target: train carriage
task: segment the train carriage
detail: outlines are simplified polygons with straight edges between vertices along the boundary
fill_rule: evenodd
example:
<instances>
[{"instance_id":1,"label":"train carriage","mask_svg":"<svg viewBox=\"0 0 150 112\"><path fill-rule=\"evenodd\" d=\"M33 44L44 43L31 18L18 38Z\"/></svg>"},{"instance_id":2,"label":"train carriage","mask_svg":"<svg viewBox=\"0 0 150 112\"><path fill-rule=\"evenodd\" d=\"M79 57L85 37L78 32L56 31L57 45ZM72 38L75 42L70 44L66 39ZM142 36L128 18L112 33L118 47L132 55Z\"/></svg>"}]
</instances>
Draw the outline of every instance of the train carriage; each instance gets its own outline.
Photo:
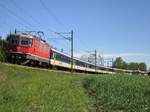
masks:
<instances>
[{"instance_id":1,"label":"train carriage","mask_svg":"<svg viewBox=\"0 0 150 112\"><path fill-rule=\"evenodd\" d=\"M68 69L70 69L71 65L70 64L71 60L70 62L70 57L67 55L55 49L51 48L50 59L50 64L54 67L59 67L60 69L60 67Z\"/></svg>"},{"instance_id":2,"label":"train carriage","mask_svg":"<svg viewBox=\"0 0 150 112\"><path fill-rule=\"evenodd\" d=\"M113 73L113 70L106 67L98 66L96 68L97 68L95 72L95 66L95 65L91 63L81 60L77 58L73 58L73 69L76 71L84 72L99 73ZM67 69L67 70L71 68L71 57L68 55L55 49L51 48L50 60L50 64L54 67L60 68L63 69Z\"/></svg>"}]
</instances>

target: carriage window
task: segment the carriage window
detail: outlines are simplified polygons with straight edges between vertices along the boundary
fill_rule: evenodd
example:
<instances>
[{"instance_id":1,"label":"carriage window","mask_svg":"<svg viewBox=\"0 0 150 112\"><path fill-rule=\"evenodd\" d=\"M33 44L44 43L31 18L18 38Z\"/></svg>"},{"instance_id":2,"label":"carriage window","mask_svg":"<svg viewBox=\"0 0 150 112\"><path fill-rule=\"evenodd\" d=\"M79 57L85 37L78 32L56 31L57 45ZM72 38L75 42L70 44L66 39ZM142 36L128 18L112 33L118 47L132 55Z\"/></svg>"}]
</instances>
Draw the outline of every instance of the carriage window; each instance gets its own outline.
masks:
<instances>
[{"instance_id":1,"label":"carriage window","mask_svg":"<svg viewBox=\"0 0 150 112\"><path fill-rule=\"evenodd\" d=\"M21 41L21 45L31 45L32 43L32 39L28 38L23 38Z\"/></svg>"}]
</instances>

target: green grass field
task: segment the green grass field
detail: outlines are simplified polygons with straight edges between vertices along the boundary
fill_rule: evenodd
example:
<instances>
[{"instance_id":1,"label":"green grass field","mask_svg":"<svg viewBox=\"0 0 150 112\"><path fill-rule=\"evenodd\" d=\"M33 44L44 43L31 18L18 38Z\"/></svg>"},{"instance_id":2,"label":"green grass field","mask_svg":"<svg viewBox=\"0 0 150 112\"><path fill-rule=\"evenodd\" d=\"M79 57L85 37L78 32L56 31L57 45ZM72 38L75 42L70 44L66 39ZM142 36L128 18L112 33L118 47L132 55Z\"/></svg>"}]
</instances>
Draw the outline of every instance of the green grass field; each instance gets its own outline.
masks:
<instances>
[{"instance_id":1,"label":"green grass field","mask_svg":"<svg viewBox=\"0 0 150 112\"><path fill-rule=\"evenodd\" d=\"M113 75L115 76L101 76L86 78L86 80L84 82L84 88L86 88L87 92L87 93L90 97L92 102L91 104L95 104L94 107L95 108L100 112L104 110L108 112L150 112L150 79L149 77L139 76Z\"/></svg>"},{"instance_id":2,"label":"green grass field","mask_svg":"<svg viewBox=\"0 0 150 112\"><path fill-rule=\"evenodd\" d=\"M96 76L88 75L82 75L76 74L72 75L67 73L59 73L41 69L34 69L27 67L21 67L14 65L0 64L0 112L97 112L150 112L150 77L146 76L140 76L118 75L120 74L112 75L94 75Z\"/></svg>"},{"instance_id":3,"label":"green grass field","mask_svg":"<svg viewBox=\"0 0 150 112\"><path fill-rule=\"evenodd\" d=\"M79 81L80 77L81 76L69 75L58 73L49 72L44 70L40 70L25 68L26 69L15 66L1 65L0 63L0 112L86 112L87 110L87 97L85 96L83 88L81 87L80 80Z\"/></svg>"}]
</instances>

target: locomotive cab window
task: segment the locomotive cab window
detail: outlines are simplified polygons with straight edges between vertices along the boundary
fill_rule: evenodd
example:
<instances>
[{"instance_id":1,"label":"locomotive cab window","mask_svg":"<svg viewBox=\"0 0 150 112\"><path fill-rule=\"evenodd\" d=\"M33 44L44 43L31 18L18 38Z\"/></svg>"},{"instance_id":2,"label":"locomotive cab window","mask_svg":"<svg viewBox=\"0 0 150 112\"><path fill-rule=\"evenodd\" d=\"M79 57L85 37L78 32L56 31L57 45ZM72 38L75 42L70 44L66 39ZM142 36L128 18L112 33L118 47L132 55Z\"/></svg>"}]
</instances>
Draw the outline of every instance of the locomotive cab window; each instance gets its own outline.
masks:
<instances>
[{"instance_id":1,"label":"locomotive cab window","mask_svg":"<svg viewBox=\"0 0 150 112\"><path fill-rule=\"evenodd\" d=\"M22 38L21 41L21 45L32 45L32 39L28 38Z\"/></svg>"}]
</instances>

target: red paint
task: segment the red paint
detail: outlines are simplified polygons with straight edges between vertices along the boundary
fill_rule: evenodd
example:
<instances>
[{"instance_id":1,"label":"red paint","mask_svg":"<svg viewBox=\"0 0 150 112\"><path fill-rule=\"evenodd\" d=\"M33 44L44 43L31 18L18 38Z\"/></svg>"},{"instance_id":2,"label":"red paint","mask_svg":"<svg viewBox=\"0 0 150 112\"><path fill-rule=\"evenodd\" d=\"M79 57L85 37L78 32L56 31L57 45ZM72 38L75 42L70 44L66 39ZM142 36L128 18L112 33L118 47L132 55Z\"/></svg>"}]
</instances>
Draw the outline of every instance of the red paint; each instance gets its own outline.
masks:
<instances>
[{"instance_id":1,"label":"red paint","mask_svg":"<svg viewBox=\"0 0 150 112\"><path fill-rule=\"evenodd\" d=\"M46 58L48 61L50 57L50 47L46 42L39 38L31 35L15 34L10 34L8 37L8 43L9 41L8 48L8 52L10 53L15 52L21 54L30 54L35 56L35 57L37 56L42 58ZM26 43L28 41L24 41L24 40L28 39L33 42L30 43L32 44L27 44L26 46ZM18 37L16 42L15 37L16 36Z\"/></svg>"}]
</instances>

